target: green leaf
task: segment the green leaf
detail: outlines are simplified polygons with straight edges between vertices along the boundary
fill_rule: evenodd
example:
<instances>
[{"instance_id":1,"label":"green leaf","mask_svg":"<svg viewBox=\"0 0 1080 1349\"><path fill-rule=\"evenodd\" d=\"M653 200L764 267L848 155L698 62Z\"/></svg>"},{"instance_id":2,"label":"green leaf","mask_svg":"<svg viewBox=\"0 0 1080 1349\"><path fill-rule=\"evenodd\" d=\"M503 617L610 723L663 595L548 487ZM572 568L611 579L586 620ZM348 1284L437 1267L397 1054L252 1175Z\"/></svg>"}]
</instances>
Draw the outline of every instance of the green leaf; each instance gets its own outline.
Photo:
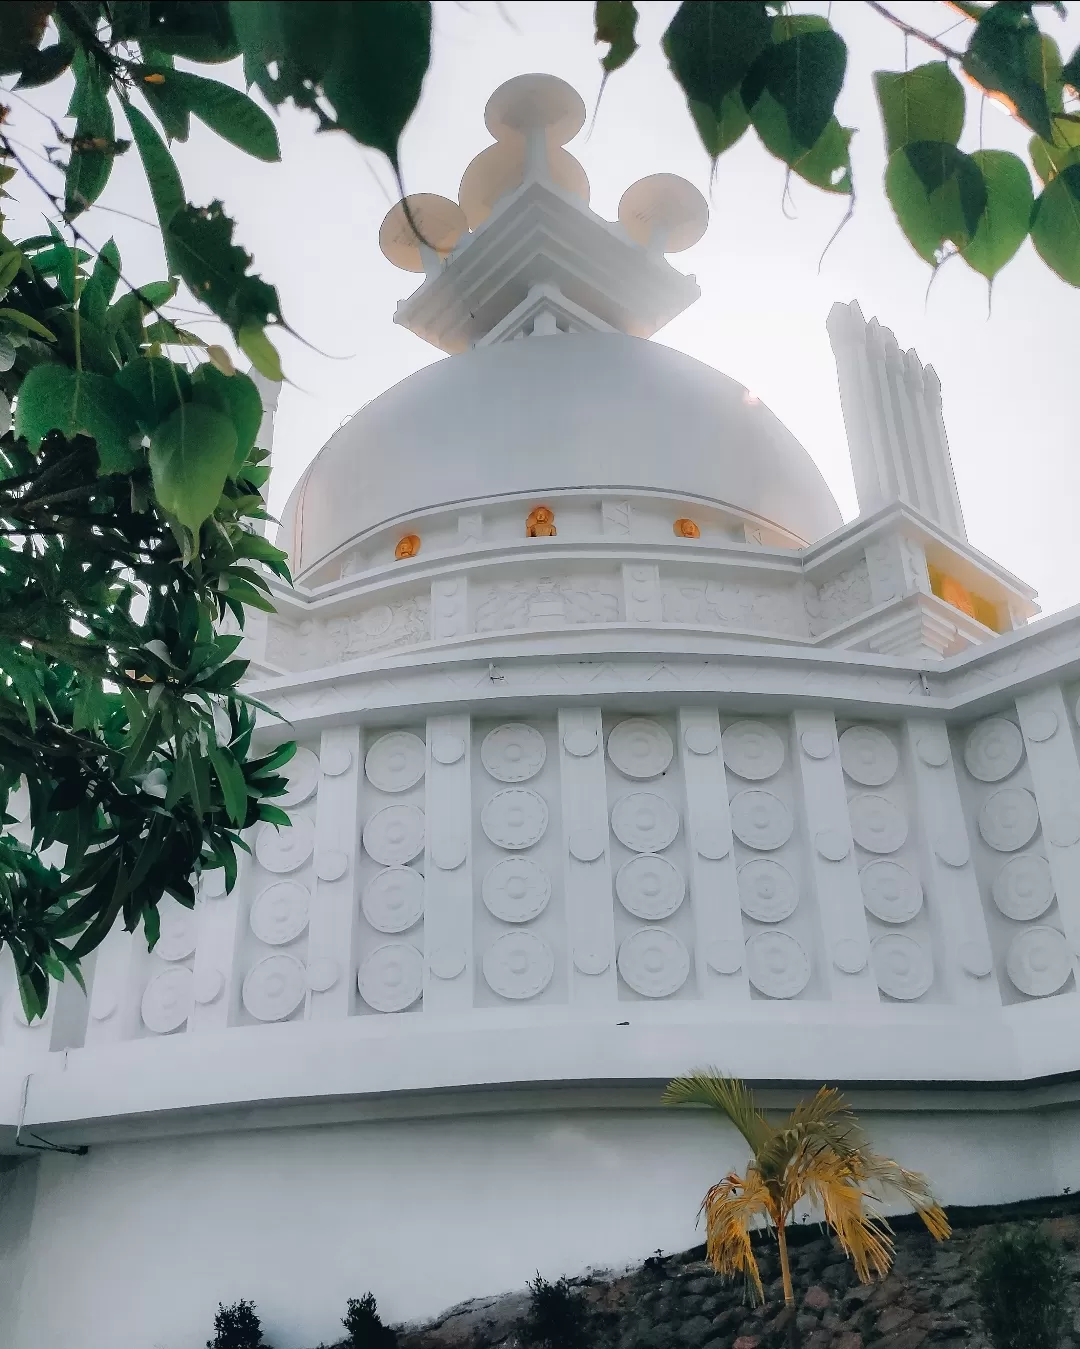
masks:
<instances>
[{"instance_id":1,"label":"green leaf","mask_svg":"<svg viewBox=\"0 0 1080 1349\"><path fill-rule=\"evenodd\" d=\"M204 339L188 331L179 328L168 320L160 320L146 327L146 336L150 342L166 345L178 345L198 347L205 347L206 343Z\"/></svg>"},{"instance_id":2,"label":"green leaf","mask_svg":"<svg viewBox=\"0 0 1080 1349\"><path fill-rule=\"evenodd\" d=\"M141 356L124 365L115 377L115 381L131 398L136 408L140 428L148 435L182 403L190 398L191 380L184 368L162 357Z\"/></svg>"},{"instance_id":3,"label":"green leaf","mask_svg":"<svg viewBox=\"0 0 1080 1349\"><path fill-rule=\"evenodd\" d=\"M594 13L595 31L595 43L609 43L609 49L600 62L608 75L617 70L629 60L638 46L635 35L638 16L634 0L597 0Z\"/></svg>"},{"instance_id":4,"label":"green leaf","mask_svg":"<svg viewBox=\"0 0 1080 1349\"><path fill-rule=\"evenodd\" d=\"M25 260L23 253L18 249L11 247L3 254L0 263L0 290L7 291L12 285L19 273Z\"/></svg>"},{"instance_id":5,"label":"green leaf","mask_svg":"<svg viewBox=\"0 0 1080 1349\"><path fill-rule=\"evenodd\" d=\"M339 5L330 63L322 76L322 89L333 106L339 126L360 143L381 150L397 169L399 139L419 100L423 82L430 61L431 5L424 0L366 0L361 4Z\"/></svg>"},{"instance_id":6,"label":"green leaf","mask_svg":"<svg viewBox=\"0 0 1080 1349\"><path fill-rule=\"evenodd\" d=\"M1029 232L1034 199L1029 172L1023 161L1011 153L995 150L973 152L971 157L982 174L986 189L986 207L971 242L960 251L969 266L991 280L1013 256Z\"/></svg>"},{"instance_id":7,"label":"green leaf","mask_svg":"<svg viewBox=\"0 0 1080 1349\"><path fill-rule=\"evenodd\" d=\"M237 373L227 376L208 363L199 366L192 379L194 401L215 407L229 417L237 435L236 456L229 476L234 476L243 466L254 444L263 416L262 400L257 387L248 375Z\"/></svg>"},{"instance_id":8,"label":"green leaf","mask_svg":"<svg viewBox=\"0 0 1080 1349\"><path fill-rule=\"evenodd\" d=\"M214 201L209 207L199 208L186 204L173 218L166 233L170 254L180 275L195 295L210 307L238 337L241 329L250 324L262 328L271 315L281 317L276 290L257 276L247 274L252 259L241 247L232 242L234 223L224 212L220 201Z\"/></svg>"},{"instance_id":9,"label":"green leaf","mask_svg":"<svg viewBox=\"0 0 1080 1349\"><path fill-rule=\"evenodd\" d=\"M963 127L965 112L965 97L963 87L946 62L930 62L903 73L879 71L874 74L875 87L884 125L887 155L910 143L933 140L957 144Z\"/></svg>"},{"instance_id":10,"label":"green leaf","mask_svg":"<svg viewBox=\"0 0 1080 1349\"><path fill-rule=\"evenodd\" d=\"M1045 186L1036 202L1032 213L1031 234L1033 244L1041 257L1062 279L1074 286L1080 286L1080 165L1070 163Z\"/></svg>"},{"instance_id":11,"label":"green leaf","mask_svg":"<svg viewBox=\"0 0 1080 1349\"><path fill-rule=\"evenodd\" d=\"M139 39L157 51L169 53L195 62L218 63L229 61L239 55L240 49L230 18L230 7L225 0L197 0L197 3L170 3L147 6L151 11L151 21L144 38L140 33Z\"/></svg>"},{"instance_id":12,"label":"green leaf","mask_svg":"<svg viewBox=\"0 0 1080 1349\"><path fill-rule=\"evenodd\" d=\"M114 124L106 86L99 74L96 62L86 62L83 66L73 101L77 109L77 122L65 179L65 216L70 219L81 213L99 197L110 176L114 154Z\"/></svg>"},{"instance_id":13,"label":"green leaf","mask_svg":"<svg viewBox=\"0 0 1080 1349\"><path fill-rule=\"evenodd\" d=\"M228 751L219 747L215 744L209 744L208 749L209 756L217 775L230 819L237 826L243 826L247 811L247 789L243 770Z\"/></svg>"},{"instance_id":14,"label":"green leaf","mask_svg":"<svg viewBox=\"0 0 1080 1349\"><path fill-rule=\"evenodd\" d=\"M25 438L32 450L36 450L47 433L56 429L69 439L80 433L94 438L97 443L101 474L129 472L138 463L139 455L134 445L138 432L134 408L127 394L107 377L54 364L32 367L21 385L17 401L14 427L16 436Z\"/></svg>"},{"instance_id":15,"label":"green leaf","mask_svg":"<svg viewBox=\"0 0 1080 1349\"><path fill-rule=\"evenodd\" d=\"M134 72L140 90L170 140L186 142L190 133L190 111L186 101L173 80L175 73L170 66L156 63L137 68Z\"/></svg>"},{"instance_id":16,"label":"green leaf","mask_svg":"<svg viewBox=\"0 0 1080 1349\"><path fill-rule=\"evenodd\" d=\"M962 61L963 69L984 89L1004 95L1020 116L1044 139L1051 139L1051 116L1060 110L1062 69L1056 45L1042 35L1028 5L999 2L988 9L978 23Z\"/></svg>"},{"instance_id":17,"label":"green leaf","mask_svg":"<svg viewBox=\"0 0 1080 1349\"><path fill-rule=\"evenodd\" d=\"M851 195L853 188L850 155L850 143L855 129L843 127L834 116L813 147L791 161L791 167L800 177L821 189L839 194Z\"/></svg>"},{"instance_id":18,"label":"green leaf","mask_svg":"<svg viewBox=\"0 0 1080 1349\"><path fill-rule=\"evenodd\" d=\"M786 138L798 153L813 149L831 121L846 71L847 49L843 39L817 16L782 17L773 21L773 43L765 48L746 76L740 92L760 135L759 118L770 125L776 120L771 104L766 101L760 114L757 107L761 100L772 100L778 105L786 124Z\"/></svg>"},{"instance_id":19,"label":"green leaf","mask_svg":"<svg viewBox=\"0 0 1080 1349\"><path fill-rule=\"evenodd\" d=\"M1029 151L1033 165L1044 184L1070 164L1080 163L1080 114L1060 114L1052 120L1053 138L1048 142L1037 136L1029 141Z\"/></svg>"},{"instance_id":20,"label":"green leaf","mask_svg":"<svg viewBox=\"0 0 1080 1349\"><path fill-rule=\"evenodd\" d=\"M101 249L93 269L92 276L101 288L106 304L111 302L121 272L121 258L115 240L110 238Z\"/></svg>"},{"instance_id":21,"label":"green leaf","mask_svg":"<svg viewBox=\"0 0 1080 1349\"><path fill-rule=\"evenodd\" d=\"M75 50L73 45L61 42L26 53L22 58L20 77L15 87L20 89L39 87L50 82L56 78L71 65Z\"/></svg>"},{"instance_id":22,"label":"green leaf","mask_svg":"<svg viewBox=\"0 0 1080 1349\"><path fill-rule=\"evenodd\" d=\"M714 159L743 135L749 120L737 90L747 72L769 42L771 26L765 5L738 0L684 0L664 35L663 46L673 74L687 97L688 105L706 149Z\"/></svg>"},{"instance_id":23,"label":"green leaf","mask_svg":"<svg viewBox=\"0 0 1080 1349\"><path fill-rule=\"evenodd\" d=\"M242 328L238 336L238 344L251 361L256 370L265 377L275 382L282 382L283 375L279 354L261 327L250 323Z\"/></svg>"},{"instance_id":24,"label":"green leaf","mask_svg":"<svg viewBox=\"0 0 1080 1349\"><path fill-rule=\"evenodd\" d=\"M55 341L55 335L36 319L17 310L0 306L0 318L20 326L37 336L48 341Z\"/></svg>"},{"instance_id":25,"label":"green leaf","mask_svg":"<svg viewBox=\"0 0 1080 1349\"><path fill-rule=\"evenodd\" d=\"M231 422L219 411L197 404L182 404L151 434L150 463L156 496L162 507L195 533L216 507L236 453L237 437Z\"/></svg>"},{"instance_id":26,"label":"green leaf","mask_svg":"<svg viewBox=\"0 0 1080 1349\"><path fill-rule=\"evenodd\" d=\"M276 128L270 117L247 95L219 82L177 71L167 75L167 80L192 113L220 136L248 154L268 162L280 161L280 150Z\"/></svg>"},{"instance_id":27,"label":"green leaf","mask_svg":"<svg viewBox=\"0 0 1080 1349\"><path fill-rule=\"evenodd\" d=\"M168 260L170 256L168 226L185 203L185 193L179 172L171 154L150 122L137 108L128 103L124 109L144 169L162 234Z\"/></svg>"},{"instance_id":28,"label":"green leaf","mask_svg":"<svg viewBox=\"0 0 1080 1349\"><path fill-rule=\"evenodd\" d=\"M1061 73L1063 82L1071 87L1076 94L1080 97L1080 45L1063 67Z\"/></svg>"},{"instance_id":29,"label":"green leaf","mask_svg":"<svg viewBox=\"0 0 1080 1349\"><path fill-rule=\"evenodd\" d=\"M935 265L941 261L942 245L949 240L960 250L970 243L977 230L986 206L987 190L980 169L974 160L946 142L917 142L897 150L890 156L885 177L886 192L902 229L916 251L927 261Z\"/></svg>"}]
</instances>

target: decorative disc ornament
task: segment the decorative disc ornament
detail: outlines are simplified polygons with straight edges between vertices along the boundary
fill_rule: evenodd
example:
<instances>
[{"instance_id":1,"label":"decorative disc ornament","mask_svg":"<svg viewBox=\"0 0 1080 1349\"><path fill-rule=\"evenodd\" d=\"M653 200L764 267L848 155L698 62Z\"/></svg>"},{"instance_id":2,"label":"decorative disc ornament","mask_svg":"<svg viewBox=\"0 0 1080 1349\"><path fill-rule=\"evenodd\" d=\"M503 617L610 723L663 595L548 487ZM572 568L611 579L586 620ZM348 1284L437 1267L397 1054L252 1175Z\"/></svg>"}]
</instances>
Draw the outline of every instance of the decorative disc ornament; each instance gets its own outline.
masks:
<instances>
[{"instance_id":1,"label":"decorative disc ornament","mask_svg":"<svg viewBox=\"0 0 1080 1349\"><path fill-rule=\"evenodd\" d=\"M291 881L282 881L265 888L256 898L251 907L249 922L252 931L258 940L270 945L285 945L296 939L308 927L310 895L306 887Z\"/></svg>"},{"instance_id":2,"label":"decorative disc ornament","mask_svg":"<svg viewBox=\"0 0 1080 1349\"><path fill-rule=\"evenodd\" d=\"M1057 992L1068 980L1072 967L1066 940L1061 932L1049 926L1033 926L1019 933L1012 939L1007 953L1006 968L1010 980L1020 992L1033 997L1045 997Z\"/></svg>"},{"instance_id":3,"label":"decorative disc ornament","mask_svg":"<svg viewBox=\"0 0 1080 1349\"><path fill-rule=\"evenodd\" d=\"M790 934L778 929L758 931L747 941L745 949L747 973L751 983L759 992L770 998L783 999L795 997L805 988L810 976L810 960L802 944Z\"/></svg>"},{"instance_id":4,"label":"decorative disc ornament","mask_svg":"<svg viewBox=\"0 0 1080 1349\"><path fill-rule=\"evenodd\" d=\"M642 718L633 718L617 723L608 736L608 755L614 765L624 776L642 780L656 777L665 772L672 760L674 749L672 739L663 726L653 720Z\"/></svg>"},{"instance_id":5,"label":"decorative disc ornament","mask_svg":"<svg viewBox=\"0 0 1080 1349\"><path fill-rule=\"evenodd\" d=\"M756 858L742 865L738 871L738 889L742 911L749 917L759 922L778 923L790 916L796 909L799 899L798 887L789 870L772 858Z\"/></svg>"},{"instance_id":6,"label":"decorative disc ornament","mask_svg":"<svg viewBox=\"0 0 1080 1349\"><path fill-rule=\"evenodd\" d=\"M509 857L490 867L482 882L482 897L487 910L499 920L512 923L525 923L539 916L547 906L551 892L551 882L547 871L530 857Z\"/></svg>"},{"instance_id":7,"label":"decorative disc ornament","mask_svg":"<svg viewBox=\"0 0 1080 1349\"><path fill-rule=\"evenodd\" d=\"M504 999L523 1000L532 998L544 990L550 981L554 970L554 957L550 947L532 932L520 930L500 936L484 953L483 962L484 977L492 991Z\"/></svg>"},{"instance_id":8,"label":"decorative disc ornament","mask_svg":"<svg viewBox=\"0 0 1080 1349\"><path fill-rule=\"evenodd\" d=\"M307 973L304 965L291 955L276 954L257 961L243 981L242 998L246 1010L259 1021L271 1022L285 1019L303 1002L307 991Z\"/></svg>"},{"instance_id":9,"label":"decorative disc ornament","mask_svg":"<svg viewBox=\"0 0 1080 1349\"><path fill-rule=\"evenodd\" d=\"M991 718L977 725L968 735L964 750L965 765L972 776L982 782L998 782L1009 776L1018 766L1023 758L1024 744L1022 735L1018 727L1010 721L1002 718Z\"/></svg>"},{"instance_id":10,"label":"decorative disc ornament","mask_svg":"<svg viewBox=\"0 0 1080 1349\"><path fill-rule=\"evenodd\" d=\"M413 805L399 804L386 807L372 815L364 826L363 835L364 848L375 861L385 866L402 865L412 860L423 850L425 837L425 819L423 811Z\"/></svg>"},{"instance_id":11,"label":"decorative disc ornament","mask_svg":"<svg viewBox=\"0 0 1080 1349\"><path fill-rule=\"evenodd\" d=\"M546 745L543 735L535 728L523 723L508 723L495 728L486 735L481 746L481 760L488 773L498 781L510 783L522 782L532 778L542 769L546 760Z\"/></svg>"},{"instance_id":12,"label":"decorative disc ornament","mask_svg":"<svg viewBox=\"0 0 1080 1349\"><path fill-rule=\"evenodd\" d=\"M652 793L638 792L621 797L612 809L611 818L612 829L619 841L632 851L640 853L659 852L671 844L678 834L680 821L677 809L663 797Z\"/></svg>"},{"instance_id":13,"label":"decorative disc ornament","mask_svg":"<svg viewBox=\"0 0 1080 1349\"><path fill-rule=\"evenodd\" d=\"M725 762L729 769L743 779L756 781L763 780L775 775L783 765L785 754L784 742L777 732L767 725L758 721L744 720L731 725L723 732L722 739Z\"/></svg>"},{"instance_id":14,"label":"decorative disc ornament","mask_svg":"<svg viewBox=\"0 0 1080 1349\"><path fill-rule=\"evenodd\" d=\"M1002 852L1014 852L1025 846L1034 837L1039 825L1038 808L1033 794L1024 788L1004 788L997 791L986 800L979 814L978 823L980 833L989 847Z\"/></svg>"},{"instance_id":15,"label":"decorative disc ornament","mask_svg":"<svg viewBox=\"0 0 1080 1349\"><path fill-rule=\"evenodd\" d=\"M481 812L481 825L487 838L497 846L507 850L521 850L533 846L545 833L548 823L548 807L542 796L528 789L517 788L496 792L486 803Z\"/></svg>"},{"instance_id":16,"label":"decorative disc ornament","mask_svg":"<svg viewBox=\"0 0 1080 1349\"><path fill-rule=\"evenodd\" d=\"M426 762L426 750L424 741L411 732L399 731L380 736L368 750L365 761L365 774L375 788L384 793L398 793L410 789L424 777Z\"/></svg>"},{"instance_id":17,"label":"decorative disc ornament","mask_svg":"<svg viewBox=\"0 0 1080 1349\"><path fill-rule=\"evenodd\" d=\"M874 787L884 785L894 777L898 767L898 753L891 739L881 730L873 726L859 725L848 728L839 738L839 744L842 767L847 776L860 785Z\"/></svg>"},{"instance_id":18,"label":"decorative disc ornament","mask_svg":"<svg viewBox=\"0 0 1080 1349\"><path fill-rule=\"evenodd\" d=\"M852 798L848 805L853 836L857 844L865 850L880 854L887 854L897 851L907 839L908 825L901 811L886 797L870 793L865 793Z\"/></svg>"},{"instance_id":19,"label":"decorative disc ornament","mask_svg":"<svg viewBox=\"0 0 1080 1349\"><path fill-rule=\"evenodd\" d=\"M790 839L793 828L792 817L786 805L775 794L762 790L747 790L737 794L731 801L731 824L736 837L747 846L760 851L770 851L779 848Z\"/></svg>"},{"instance_id":20,"label":"decorative disc ornament","mask_svg":"<svg viewBox=\"0 0 1080 1349\"><path fill-rule=\"evenodd\" d=\"M193 973L187 966L173 966L155 975L148 983L141 999L141 1017L147 1029L157 1034L166 1034L179 1029L187 1021L193 1006Z\"/></svg>"},{"instance_id":21,"label":"decorative disc ornament","mask_svg":"<svg viewBox=\"0 0 1080 1349\"><path fill-rule=\"evenodd\" d=\"M878 987L891 998L904 1001L917 999L928 991L933 981L933 963L927 951L912 937L899 933L889 933L875 939L871 945L871 962Z\"/></svg>"},{"instance_id":22,"label":"decorative disc ornament","mask_svg":"<svg viewBox=\"0 0 1080 1349\"><path fill-rule=\"evenodd\" d=\"M873 916L886 923L899 924L908 922L920 912L923 904L923 889L917 877L900 863L890 860L879 860L867 864L860 870L860 883L865 907Z\"/></svg>"},{"instance_id":23,"label":"decorative disc ornament","mask_svg":"<svg viewBox=\"0 0 1080 1349\"><path fill-rule=\"evenodd\" d=\"M1040 854L1028 853L1013 858L1004 864L993 881L992 893L995 904L1003 915L1016 921L1029 921L1039 917L1049 909L1054 899L1054 887L1049 863Z\"/></svg>"},{"instance_id":24,"label":"decorative disc ornament","mask_svg":"<svg viewBox=\"0 0 1080 1349\"><path fill-rule=\"evenodd\" d=\"M283 827L268 823L263 825L256 839L255 850L257 859L265 870L275 873L288 873L297 869L309 860L314 849L314 826L311 820L303 816L294 818L291 826Z\"/></svg>"},{"instance_id":25,"label":"decorative disc ornament","mask_svg":"<svg viewBox=\"0 0 1080 1349\"><path fill-rule=\"evenodd\" d=\"M631 858L620 867L615 880L616 893L623 907L633 916L651 922L667 918L679 908L685 896L685 880L678 868L665 858L647 852Z\"/></svg>"},{"instance_id":26,"label":"decorative disc ornament","mask_svg":"<svg viewBox=\"0 0 1080 1349\"><path fill-rule=\"evenodd\" d=\"M672 933L662 928L642 928L630 934L620 945L617 958L618 971L627 985L642 996L653 998L667 997L677 992L685 983L690 971L690 955L682 941Z\"/></svg>"},{"instance_id":27,"label":"decorative disc ornament","mask_svg":"<svg viewBox=\"0 0 1080 1349\"><path fill-rule=\"evenodd\" d=\"M363 999L373 1010L388 1013L403 1011L412 1006L423 992L423 959L420 952L408 942L393 942L377 948L361 963L357 978L358 991Z\"/></svg>"},{"instance_id":28,"label":"decorative disc ornament","mask_svg":"<svg viewBox=\"0 0 1080 1349\"><path fill-rule=\"evenodd\" d=\"M280 797L275 798L275 803L284 808L296 806L306 800L316 791L319 782L320 768L318 756L311 749L300 747L292 758L279 772L289 780L286 790Z\"/></svg>"},{"instance_id":29,"label":"decorative disc ornament","mask_svg":"<svg viewBox=\"0 0 1080 1349\"><path fill-rule=\"evenodd\" d=\"M424 875L416 868L405 866L391 866L377 873L366 885L361 900L362 911L369 924L379 932L393 934L404 932L415 925L424 914Z\"/></svg>"},{"instance_id":30,"label":"decorative disc ornament","mask_svg":"<svg viewBox=\"0 0 1080 1349\"><path fill-rule=\"evenodd\" d=\"M177 961L188 958L196 949L196 923L194 911L187 908L170 896L165 896L158 906L160 925L160 937L154 948L154 954L166 961Z\"/></svg>"}]
</instances>

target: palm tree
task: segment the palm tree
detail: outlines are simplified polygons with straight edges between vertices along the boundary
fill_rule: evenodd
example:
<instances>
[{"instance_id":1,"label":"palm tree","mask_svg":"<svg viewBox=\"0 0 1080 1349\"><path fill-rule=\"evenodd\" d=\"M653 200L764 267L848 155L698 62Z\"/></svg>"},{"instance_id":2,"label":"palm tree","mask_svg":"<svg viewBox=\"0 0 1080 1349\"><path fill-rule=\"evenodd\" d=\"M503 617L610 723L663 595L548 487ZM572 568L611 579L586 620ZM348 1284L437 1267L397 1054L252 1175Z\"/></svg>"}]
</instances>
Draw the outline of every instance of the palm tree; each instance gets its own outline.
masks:
<instances>
[{"instance_id":1,"label":"palm tree","mask_svg":"<svg viewBox=\"0 0 1080 1349\"><path fill-rule=\"evenodd\" d=\"M768 1121L744 1082L708 1070L672 1080L663 1095L664 1104L707 1106L725 1116L745 1138L753 1154L742 1176L732 1171L707 1191L699 1212L705 1214L708 1258L720 1275L745 1274L758 1300L763 1300L762 1282L750 1239L751 1230L763 1223L776 1229L786 1308L795 1306L785 1228L795 1207L803 1200L820 1209L863 1284L888 1273L894 1252L891 1228L877 1205L890 1192L912 1205L936 1241L949 1237L951 1229L945 1214L932 1195L926 1178L869 1149L849 1105L837 1090L823 1086L811 1100L801 1102L778 1127Z\"/></svg>"}]
</instances>

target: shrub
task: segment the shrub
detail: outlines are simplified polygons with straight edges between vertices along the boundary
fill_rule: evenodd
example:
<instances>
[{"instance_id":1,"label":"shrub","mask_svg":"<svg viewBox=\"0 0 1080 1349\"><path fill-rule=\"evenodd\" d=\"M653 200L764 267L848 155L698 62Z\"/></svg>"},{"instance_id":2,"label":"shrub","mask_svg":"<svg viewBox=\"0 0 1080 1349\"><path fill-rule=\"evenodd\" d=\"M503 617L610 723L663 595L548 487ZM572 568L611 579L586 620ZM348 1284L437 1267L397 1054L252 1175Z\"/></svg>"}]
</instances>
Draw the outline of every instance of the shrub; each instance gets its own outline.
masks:
<instances>
[{"instance_id":1,"label":"shrub","mask_svg":"<svg viewBox=\"0 0 1080 1349\"><path fill-rule=\"evenodd\" d=\"M992 1238L985 1248L977 1268L976 1289L986 1330L995 1349L1057 1349L1065 1327L1066 1314L1064 1301L1067 1279L1061 1255L1055 1243L1037 1227L1006 1228Z\"/></svg>"},{"instance_id":2,"label":"shrub","mask_svg":"<svg viewBox=\"0 0 1080 1349\"><path fill-rule=\"evenodd\" d=\"M536 1278L529 1283L530 1299L528 1311L519 1324L519 1331L524 1342L539 1349L588 1349L588 1310L580 1293L573 1291L565 1277L552 1284L537 1273Z\"/></svg>"},{"instance_id":3,"label":"shrub","mask_svg":"<svg viewBox=\"0 0 1080 1349\"><path fill-rule=\"evenodd\" d=\"M241 1300L227 1307L220 1303L214 1321L215 1336L207 1342L207 1349L268 1349L262 1337L260 1320L255 1311L255 1304L250 1301Z\"/></svg>"},{"instance_id":4,"label":"shrub","mask_svg":"<svg viewBox=\"0 0 1080 1349\"><path fill-rule=\"evenodd\" d=\"M347 1310L342 1322L348 1333L347 1349L394 1349L397 1344L397 1334L393 1329L384 1325L377 1311L376 1299L370 1291L358 1299L350 1298L347 1303Z\"/></svg>"}]
</instances>

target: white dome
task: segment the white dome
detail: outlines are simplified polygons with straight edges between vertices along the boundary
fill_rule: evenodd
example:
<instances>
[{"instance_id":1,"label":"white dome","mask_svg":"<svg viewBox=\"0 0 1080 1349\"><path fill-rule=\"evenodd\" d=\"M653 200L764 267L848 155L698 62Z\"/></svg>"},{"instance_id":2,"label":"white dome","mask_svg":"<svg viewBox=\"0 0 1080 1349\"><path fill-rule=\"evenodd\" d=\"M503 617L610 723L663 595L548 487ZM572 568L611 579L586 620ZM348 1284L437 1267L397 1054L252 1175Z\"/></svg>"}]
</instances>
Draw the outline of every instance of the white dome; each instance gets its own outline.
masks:
<instances>
[{"instance_id":1,"label":"white dome","mask_svg":"<svg viewBox=\"0 0 1080 1349\"><path fill-rule=\"evenodd\" d=\"M843 523L835 501L809 454L765 406L747 402L743 387L730 378L671 348L619 334L561 334L498 344L446 359L415 373L367 405L329 440L298 483L285 508L279 542L288 548L295 575L303 573L350 540L382 524L440 506L520 494L541 495L575 487L659 491L700 498L750 512L811 543Z\"/></svg>"}]
</instances>

